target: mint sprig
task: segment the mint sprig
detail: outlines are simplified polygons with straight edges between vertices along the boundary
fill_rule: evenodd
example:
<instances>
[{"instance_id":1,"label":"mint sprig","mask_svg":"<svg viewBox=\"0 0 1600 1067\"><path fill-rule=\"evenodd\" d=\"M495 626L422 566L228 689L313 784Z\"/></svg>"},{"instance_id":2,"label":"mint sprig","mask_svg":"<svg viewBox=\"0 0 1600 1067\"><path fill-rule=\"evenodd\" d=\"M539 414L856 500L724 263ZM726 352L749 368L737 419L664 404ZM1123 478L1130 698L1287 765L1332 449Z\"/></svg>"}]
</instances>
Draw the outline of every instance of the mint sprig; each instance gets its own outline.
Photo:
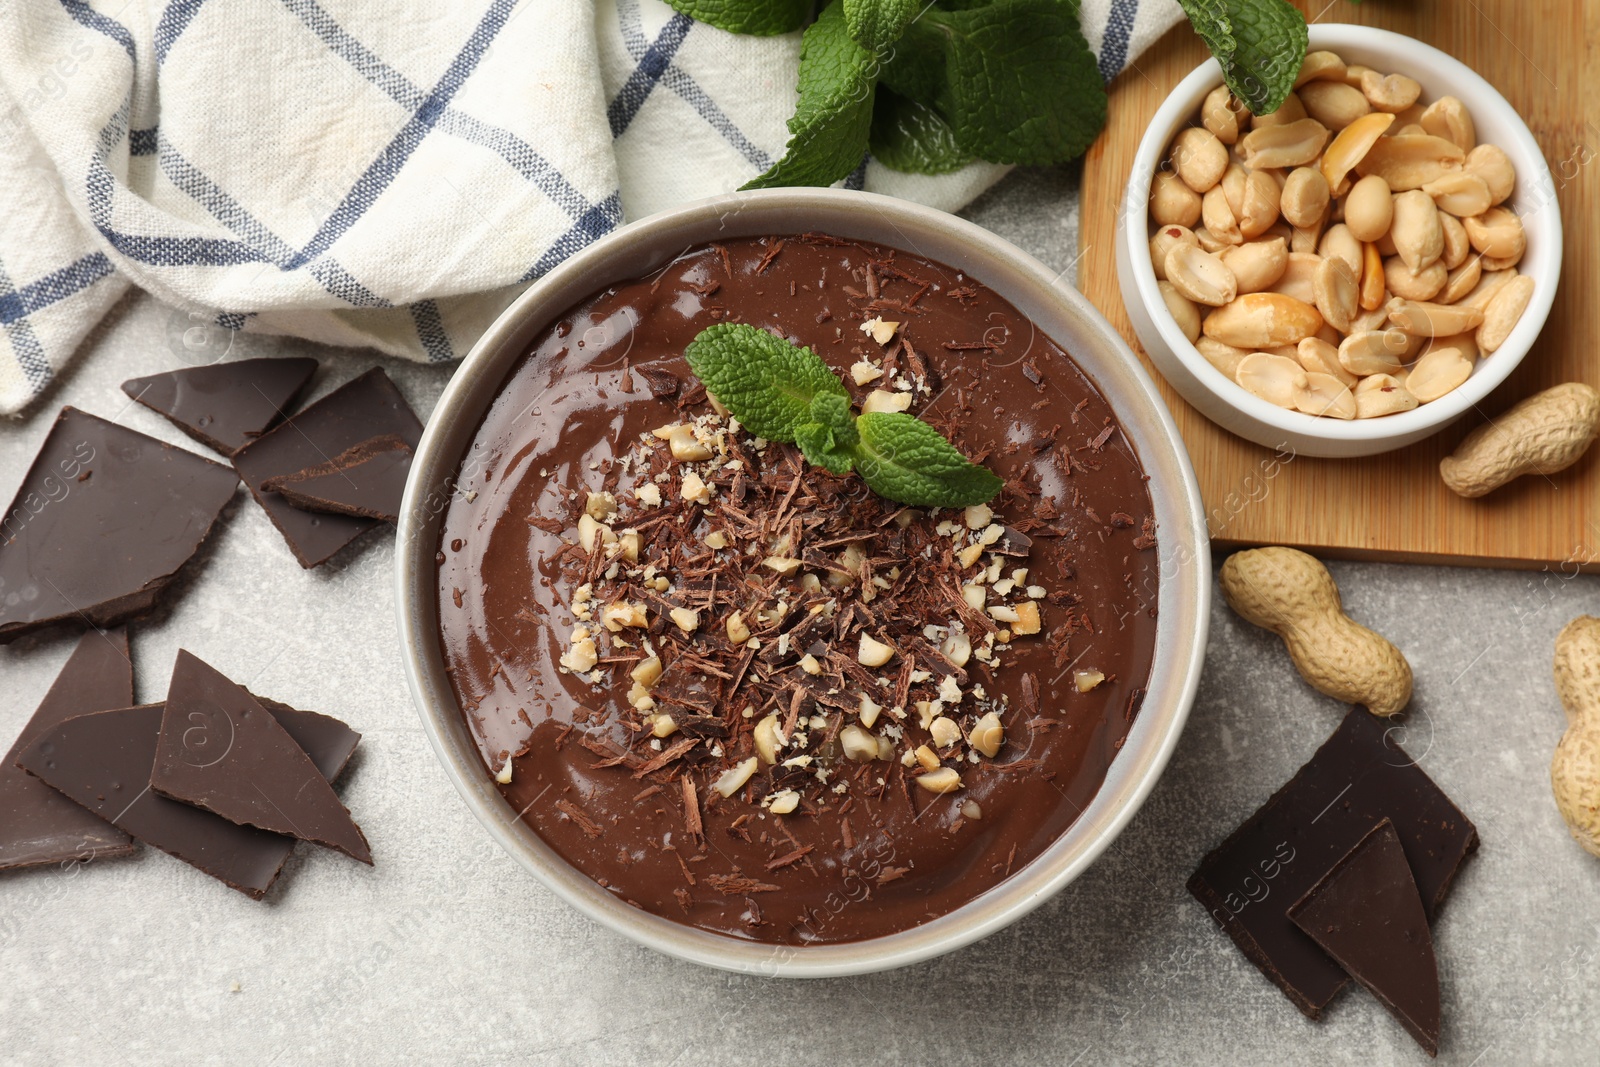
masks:
<instances>
[{"instance_id":1,"label":"mint sprig","mask_svg":"<svg viewBox=\"0 0 1600 1067\"><path fill-rule=\"evenodd\" d=\"M933 427L906 413L872 412L854 416L844 384L811 349L793 344L749 324L721 323L701 331L685 350L686 361L714 398L755 435L771 440L796 444L809 462L839 476L857 471L875 493L899 503L931 507L963 507L989 501L1005 484L995 473L967 459Z\"/></svg>"},{"instance_id":2,"label":"mint sprig","mask_svg":"<svg viewBox=\"0 0 1600 1067\"><path fill-rule=\"evenodd\" d=\"M734 33L773 34L804 28L795 107L784 157L745 188L831 184L851 174L869 153L891 169L927 174L947 173L977 159L1001 163L1049 164L1067 162L1083 152L1106 123L1106 95L1096 59L1080 30L1079 0L831 0L807 26L812 0L667 0L676 10ZM1276 111L1291 89L1307 48L1305 18L1285 0L1179 0L1191 23L1221 64L1229 90L1258 115Z\"/></svg>"},{"instance_id":3,"label":"mint sprig","mask_svg":"<svg viewBox=\"0 0 1600 1067\"><path fill-rule=\"evenodd\" d=\"M1309 36L1303 15L1284 0L1178 0L1195 29L1221 65L1228 90L1255 114L1272 113L1283 103L1294 84L1306 54Z\"/></svg>"}]
</instances>

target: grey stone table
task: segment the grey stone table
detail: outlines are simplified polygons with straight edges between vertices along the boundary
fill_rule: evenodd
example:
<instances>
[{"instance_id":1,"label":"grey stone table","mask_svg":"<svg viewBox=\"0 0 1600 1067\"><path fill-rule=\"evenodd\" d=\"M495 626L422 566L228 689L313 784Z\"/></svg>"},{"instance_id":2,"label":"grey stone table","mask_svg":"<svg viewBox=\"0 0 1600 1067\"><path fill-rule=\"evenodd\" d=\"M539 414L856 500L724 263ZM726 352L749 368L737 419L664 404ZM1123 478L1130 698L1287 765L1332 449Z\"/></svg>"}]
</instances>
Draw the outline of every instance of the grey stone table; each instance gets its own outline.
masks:
<instances>
[{"instance_id":1,"label":"grey stone table","mask_svg":"<svg viewBox=\"0 0 1600 1067\"><path fill-rule=\"evenodd\" d=\"M256 904L156 850L67 872L49 869L0 876L0 1061L27 1064L378 1062L776 1064L914 1063L1137 1064L1423 1063L1425 1057L1367 993L1350 989L1318 1025L1304 1019L1245 961L1182 886L1201 855L1284 782L1337 723L1343 709L1301 683L1275 639L1216 606L1203 686L1176 757L1144 808L1098 865L1027 919L979 944L919 967L857 979L794 984L709 972L636 947L570 911L492 844L456 797L429 749L401 677L392 595L393 535L379 535L315 573L301 570L261 511L242 493L165 613L134 631L139 699L159 698L180 644L261 693L343 717L366 735L342 791L375 847L376 869L303 845L268 901ZM1550 798L1546 766L1564 722L1549 675L1553 636L1572 615L1600 611L1600 585L1588 576L1335 563L1349 610L1405 649L1418 677L1405 744L1478 825L1483 840L1436 927L1446 1026L1441 1063L1461 1064L1596 1063L1600 1028L1600 863L1571 843ZM0 500L9 498L58 407L68 402L178 444L190 443L156 415L125 402L121 380L178 365L173 341L190 323L147 297L118 306L75 369L25 419L0 424ZM1054 265L1070 271L1076 242L1076 182L1069 171L1016 173L968 214ZM59 636L0 647L0 736L21 728L72 646ZM317 395L381 361L422 414L431 409L449 372L380 360L369 353L324 351ZM239 336L238 354L304 351L302 343Z\"/></svg>"}]
</instances>

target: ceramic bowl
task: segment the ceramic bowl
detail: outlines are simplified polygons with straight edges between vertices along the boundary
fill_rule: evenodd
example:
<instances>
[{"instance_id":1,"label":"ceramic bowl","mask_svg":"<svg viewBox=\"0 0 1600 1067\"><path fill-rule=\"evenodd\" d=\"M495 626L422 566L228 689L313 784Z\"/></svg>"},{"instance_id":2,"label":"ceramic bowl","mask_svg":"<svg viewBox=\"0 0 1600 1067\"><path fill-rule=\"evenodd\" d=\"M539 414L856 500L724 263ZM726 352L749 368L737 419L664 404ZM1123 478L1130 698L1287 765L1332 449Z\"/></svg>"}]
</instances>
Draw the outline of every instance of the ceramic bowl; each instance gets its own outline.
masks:
<instances>
[{"instance_id":1,"label":"ceramic bowl","mask_svg":"<svg viewBox=\"0 0 1600 1067\"><path fill-rule=\"evenodd\" d=\"M1440 50L1403 35L1360 25L1311 25L1309 50L1332 50L1348 62L1408 75L1422 84L1424 102L1449 94L1461 100L1473 118L1479 143L1493 143L1506 151L1516 168L1517 184L1505 206L1522 218L1528 246L1517 271L1535 279L1533 298L1506 342L1482 360L1464 384L1438 400L1397 415L1348 421L1283 409L1246 391L1208 362L1186 338L1162 301L1148 250L1148 202L1152 179L1166 160L1169 143L1179 130L1194 123L1204 97L1223 80L1216 60L1201 64L1176 87L1150 121L1138 150L1117 225L1116 258L1122 295L1137 336L1157 368L1188 402L1219 426L1259 444L1311 456L1355 457L1397 449L1431 436L1477 406L1506 379L1532 348L1553 304L1562 258L1562 228L1554 181L1537 142L1513 107L1481 76Z\"/></svg>"},{"instance_id":2,"label":"ceramic bowl","mask_svg":"<svg viewBox=\"0 0 1600 1067\"><path fill-rule=\"evenodd\" d=\"M1207 535L1195 477L1171 417L1137 358L1101 315L1051 270L993 234L942 212L875 195L841 190L796 189L734 194L692 204L627 225L571 257L528 289L489 329L457 370L431 418L412 466L399 529L397 563L399 624L409 682L423 725L446 773L487 834L558 896L592 919L642 944L689 961L740 972L806 977L857 974L910 964L968 944L1019 919L1081 874L1113 842L1154 786L1178 739L1196 691L1205 649L1211 581ZM952 913L907 931L863 942L794 947L740 941L651 915L617 899L556 855L501 797L466 725L446 674L438 625L435 561L442 515L458 468L485 411L535 337L570 307L611 283L645 275L692 247L712 240L812 230L902 248L967 272L1010 301L1072 355L1108 399L1148 473L1160 541L1159 619L1152 674L1140 713L1098 793L1079 819L1035 861Z\"/></svg>"}]
</instances>

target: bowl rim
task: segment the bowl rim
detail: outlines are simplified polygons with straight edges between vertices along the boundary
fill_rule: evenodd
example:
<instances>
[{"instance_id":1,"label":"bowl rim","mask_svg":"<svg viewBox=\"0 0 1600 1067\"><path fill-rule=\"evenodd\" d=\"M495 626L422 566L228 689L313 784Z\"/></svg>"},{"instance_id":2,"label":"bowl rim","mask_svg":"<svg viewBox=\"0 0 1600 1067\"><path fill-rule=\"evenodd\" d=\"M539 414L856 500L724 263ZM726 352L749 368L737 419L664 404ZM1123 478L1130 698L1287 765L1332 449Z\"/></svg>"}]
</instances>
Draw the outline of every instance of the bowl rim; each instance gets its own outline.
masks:
<instances>
[{"instance_id":1,"label":"bowl rim","mask_svg":"<svg viewBox=\"0 0 1600 1067\"><path fill-rule=\"evenodd\" d=\"M1148 227L1132 225L1134 218L1145 220L1151 182L1170 138L1199 106L1205 94L1223 82L1220 64L1212 57L1193 69L1167 96L1147 126L1133 161L1118 239L1126 244L1135 287L1163 343L1203 388L1244 415L1283 434L1338 443L1397 441L1402 444L1433 434L1477 406L1514 371L1531 350L1550 313L1561 274L1563 231L1555 184L1542 150L1516 109L1486 79L1441 49L1400 33L1353 23L1310 24L1308 52L1321 49L1392 55L1419 66L1419 58L1445 72L1449 94L1459 96L1475 116L1491 110L1510 132L1509 144L1499 137L1494 141L1512 158L1518 182L1509 204L1535 204L1517 212L1530 232L1537 226L1538 237L1517 269L1540 281L1529 304L1506 341L1492 354L1481 358L1466 382L1440 399L1406 412L1369 419L1339 420L1282 408L1246 391L1210 363L1182 333L1162 300L1148 252Z\"/></svg>"},{"instance_id":2,"label":"bowl rim","mask_svg":"<svg viewBox=\"0 0 1600 1067\"><path fill-rule=\"evenodd\" d=\"M1044 264L973 223L916 204L870 193L829 189L780 189L722 195L685 205L624 226L573 255L518 297L484 334L452 377L425 428L407 483L396 539L396 611L407 683L432 749L467 806L501 846L566 903L615 932L678 959L737 972L789 977L824 977L860 974L908 965L967 945L1023 917L1079 875L1104 851L1144 804L1177 744L1198 688L1207 640L1211 586L1209 543L1197 482L1175 425L1147 372L1103 316ZM1158 624L1155 660L1142 709L1095 796L1072 826L1023 869L951 913L906 931L870 940L800 947L737 940L656 916L617 900L555 854L506 804L485 768L444 676L438 633L434 565L439 526L482 415L533 336L560 315L607 284L649 273L683 250L723 236L800 232L815 229L906 248L967 271L995 288L1031 320L1051 319L1051 336L1064 346L1087 340L1094 352L1074 351L1074 358L1111 402L1150 479L1158 531Z\"/></svg>"}]
</instances>

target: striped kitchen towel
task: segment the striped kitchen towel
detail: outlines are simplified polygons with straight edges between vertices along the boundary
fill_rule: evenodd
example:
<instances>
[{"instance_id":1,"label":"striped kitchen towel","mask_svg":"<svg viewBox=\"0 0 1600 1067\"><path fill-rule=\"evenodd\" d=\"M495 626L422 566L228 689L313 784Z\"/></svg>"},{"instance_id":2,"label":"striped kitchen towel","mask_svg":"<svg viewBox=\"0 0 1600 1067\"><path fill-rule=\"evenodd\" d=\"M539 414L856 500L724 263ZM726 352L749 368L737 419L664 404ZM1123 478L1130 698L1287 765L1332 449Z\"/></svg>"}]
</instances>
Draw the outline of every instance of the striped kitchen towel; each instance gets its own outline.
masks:
<instances>
[{"instance_id":1,"label":"striped kitchen towel","mask_svg":"<svg viewBox=\"0 0 1600 1067\"><path fill-rule=\"evenodd\" d=\"M799 37L742 38L691 21L657 0L481 0L451 4L311 0L18 0L0 20L0 229L0 412L19 412L67 364L87 333L132 284L145 289L203 327L279 333L432 361L457 359L526 283L621 223L682 202L738 187L781 155L793 106ZM1083 0L1084 27L1107 79L1182 16L1173 0ZM846 183L955 210L994 183L1006 168L980 163L940 178L898 174L869 161Z\"/></svg>"}]
</instances>

